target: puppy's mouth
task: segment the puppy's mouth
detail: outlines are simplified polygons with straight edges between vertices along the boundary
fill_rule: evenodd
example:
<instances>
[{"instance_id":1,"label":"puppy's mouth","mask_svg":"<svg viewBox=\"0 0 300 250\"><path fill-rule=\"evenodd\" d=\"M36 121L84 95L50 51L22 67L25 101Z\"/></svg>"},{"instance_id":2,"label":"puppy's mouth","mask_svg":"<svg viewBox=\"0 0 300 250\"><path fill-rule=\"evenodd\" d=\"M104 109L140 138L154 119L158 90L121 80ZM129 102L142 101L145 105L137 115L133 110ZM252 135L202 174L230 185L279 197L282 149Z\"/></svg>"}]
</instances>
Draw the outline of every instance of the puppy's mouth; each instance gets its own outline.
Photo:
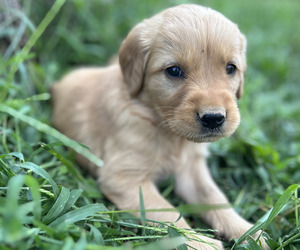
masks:
<instances>
[{"instance_id":1,"label":"puppy's mouth","mask_svg":"<svg viewBox=\"0 0 300 250\"><path fill-rule=\"evenodd\" d=\"M195 142L213 142L225 137L229 136L228 134L224 132L222 128L212 129L210 129L202 128L200 133L196 134L195 134L189 138L187 136L187 139Z\"/></svg>"},{"instance_id":2,"label":"puppy's mouth","mask_svg":"<svg viewBox=\"0 0 300 250\"><path fill-rule=\"evenodd\" d=\"M172 127L171 128L171 129L174 133L187 139L188 140L199 143L209 142L213 142L218 140L224 137L227 137L231 135L234 131L228 131L226 128L226 123L221 126L217 128L208 128L204 127L198 123L193 125L192 127L188 126Z\"/></svg>"}]
</instances>

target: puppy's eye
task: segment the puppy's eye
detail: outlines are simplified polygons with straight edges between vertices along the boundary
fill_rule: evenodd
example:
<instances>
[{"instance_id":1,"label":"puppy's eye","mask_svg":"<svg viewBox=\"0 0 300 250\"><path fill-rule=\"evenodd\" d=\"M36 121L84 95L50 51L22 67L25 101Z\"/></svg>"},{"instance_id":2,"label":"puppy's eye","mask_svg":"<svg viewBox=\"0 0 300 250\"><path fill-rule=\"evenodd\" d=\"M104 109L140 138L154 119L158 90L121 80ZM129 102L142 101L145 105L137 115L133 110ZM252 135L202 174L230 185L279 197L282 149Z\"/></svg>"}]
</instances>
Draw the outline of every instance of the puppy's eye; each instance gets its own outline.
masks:
<instances>
[{"instance_id":1,"label":"puppy's eye","mask_svg":"<svg viewBox=\"0 0 300 250\"><path fill-rule=\"evenodd\" d=\"M165 70L165 71L169 76L178 78L179 77L183 77L183 73L181 69L180 68L176 66L171 66L173 67L170 67L166 69Z\"/></svg>"},{"instance_id":2,"label":"puppy's eye","mask_svg":"<svg viewBox=\"0 0 300 250\"><path fill-rule=\"evenodd\" d=\"M234 64L228 64L226 67L226 73L229 75L231 75L235 73L237 68Z\"/></svg>"}]
</instances>

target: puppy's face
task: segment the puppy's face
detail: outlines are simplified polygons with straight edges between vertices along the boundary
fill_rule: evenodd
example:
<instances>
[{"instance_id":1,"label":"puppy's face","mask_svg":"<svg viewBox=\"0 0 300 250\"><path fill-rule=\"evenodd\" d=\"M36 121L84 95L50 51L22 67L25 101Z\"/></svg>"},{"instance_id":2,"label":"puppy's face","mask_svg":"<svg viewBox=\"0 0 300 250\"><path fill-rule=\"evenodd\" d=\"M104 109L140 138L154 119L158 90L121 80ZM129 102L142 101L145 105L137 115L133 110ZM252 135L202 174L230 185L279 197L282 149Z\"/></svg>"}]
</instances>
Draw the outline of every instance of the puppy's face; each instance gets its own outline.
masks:
<instances>
[{"instance_id":1,"label":"puppy's face","mask_svg":"<svg viewBox=\"0 0 300 250\"><path fill-rule=\"evenodd\" d=\"M197 142L203 142L214 141L222 137L231 135L237 127L240 121L240 117L236 99L241 96L244 72L246 67L245 56L245 40L236 25L217 12L209 9L194 5L184 5L169 9L137 26L124 42L120 51L120 62L126 82L133 97L139 98L148 104L158 116L160 123L178 135ZM133 48L129 49L132 42Z\"/></svg>"}]
</instances>

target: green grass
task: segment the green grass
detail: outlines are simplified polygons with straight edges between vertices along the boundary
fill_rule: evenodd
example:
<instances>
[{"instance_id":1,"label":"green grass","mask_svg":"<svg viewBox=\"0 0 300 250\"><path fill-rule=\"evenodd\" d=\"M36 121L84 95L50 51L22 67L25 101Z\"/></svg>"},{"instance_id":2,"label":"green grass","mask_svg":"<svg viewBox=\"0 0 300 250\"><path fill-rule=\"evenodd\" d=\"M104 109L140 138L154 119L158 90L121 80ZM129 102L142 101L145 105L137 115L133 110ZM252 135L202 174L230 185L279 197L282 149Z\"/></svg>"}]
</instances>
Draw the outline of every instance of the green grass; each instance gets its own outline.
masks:
<instances>
[{"instance_id":1,"label":"green grass","mask_svg":"<svg viewBox=\"0 0 300 250\"><path fill-rule=\"evenodd\" d=\"M99 191L95 180L79 169L74 160L75 152L90 154L86 148L67 138L51 127L51 105L49 91L51 84L65 73L81 65L104 65L111 56L117 53L120 43L134 24L169 6L184 2L179 0L127 1L84 0L30 1L23 1L23 11L4 9L0 5L0 11L6 13L6 18L0 25L0 218L0 249L109 249L117 246L121 249L165 249L169 247L184 249L183 236L191 237L191 232L162 223L160 227L153 227L146 224L143 207L141 202L141 222L125 211L118 211ZM300 38L299 34L300 6L297 0L273 1L256 1L190 1L213 7L237 23L248 39L248 67L245 84L245 93L239 104L242 116L242 122L235 135L211 145L212 156L210 160L211 172L236 209L243 217L256 224L251 231L262 229L269 235L268 243L271 249L300 249L300 238L298 185L300 181L300 72ZM206 207L186 207L172 192L174 180L170 179L160 185L161 193L186 215L191 225L202 233L213 235L211 231L198 217L195 211L200 211ZM248 248L240 242L245 238L249 244L248 249L260 249L250 237L243 237L234 244L240 249ZM224 242L226 249L231 249L235 242ZM100 166L102 162L96 157L92 156ZM72 149L67 151L63 145Z\"/></svg>"}]
</instances>

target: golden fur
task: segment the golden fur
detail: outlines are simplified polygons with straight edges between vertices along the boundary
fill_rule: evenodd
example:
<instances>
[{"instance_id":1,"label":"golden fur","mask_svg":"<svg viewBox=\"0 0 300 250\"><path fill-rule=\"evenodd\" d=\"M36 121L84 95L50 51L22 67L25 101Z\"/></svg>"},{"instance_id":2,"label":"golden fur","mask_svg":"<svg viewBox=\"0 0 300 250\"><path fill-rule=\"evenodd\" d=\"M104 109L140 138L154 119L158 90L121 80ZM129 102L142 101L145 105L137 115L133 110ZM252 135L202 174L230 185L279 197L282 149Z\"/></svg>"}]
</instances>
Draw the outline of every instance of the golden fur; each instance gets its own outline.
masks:
<instances>
[{"instance_id":1,"label":"golden fur","mask_svg":"<svg viewBox=\"0 0 300 250\"><path fill-rule=\"evenodd\" d=\"M243 77L246 67L245 53L246 41L236 25L219 13L211 9L195 5L181 5L167 10L135 26L122 44L119 53L119 62L105 68L83 68L70 73L54 86L52 91L54 107L53 121L56 127L68 136L90 147L94 153L104 160L105 166L100 169L81 156L77 156L79 163L98 179L102 192L121 209L139 209L139 187L142 188L146 209L172 208L171 204L162 197L155 186L155 182L163 176L174 174L176 179L176 193L188 203L198 203L211 205L228 204L226 197L218 188L211 177L206 162L207 151L205 142L210 142L232 134L240 123L240 117L236 99L242 97ZM204 220L228 239L238 238L252 226L235 212L232 208L209 211L203 215ZM175 212L150 212L145 214L150 220L174 222L178 227L190 228L183 217L177 221L179 214ZM219 128L207 128L203 119L206 114L224 117L225 121ZM184 75L179 77L168 74L165 70L174 66L179 67ZM187 243L197 249L213 249L210 245L193 241ZM201 236L200 238L222 248L220 241ZM233 63L236 67L234 74L227 74L226 66Z\"/></svg>"}]
</instances>

